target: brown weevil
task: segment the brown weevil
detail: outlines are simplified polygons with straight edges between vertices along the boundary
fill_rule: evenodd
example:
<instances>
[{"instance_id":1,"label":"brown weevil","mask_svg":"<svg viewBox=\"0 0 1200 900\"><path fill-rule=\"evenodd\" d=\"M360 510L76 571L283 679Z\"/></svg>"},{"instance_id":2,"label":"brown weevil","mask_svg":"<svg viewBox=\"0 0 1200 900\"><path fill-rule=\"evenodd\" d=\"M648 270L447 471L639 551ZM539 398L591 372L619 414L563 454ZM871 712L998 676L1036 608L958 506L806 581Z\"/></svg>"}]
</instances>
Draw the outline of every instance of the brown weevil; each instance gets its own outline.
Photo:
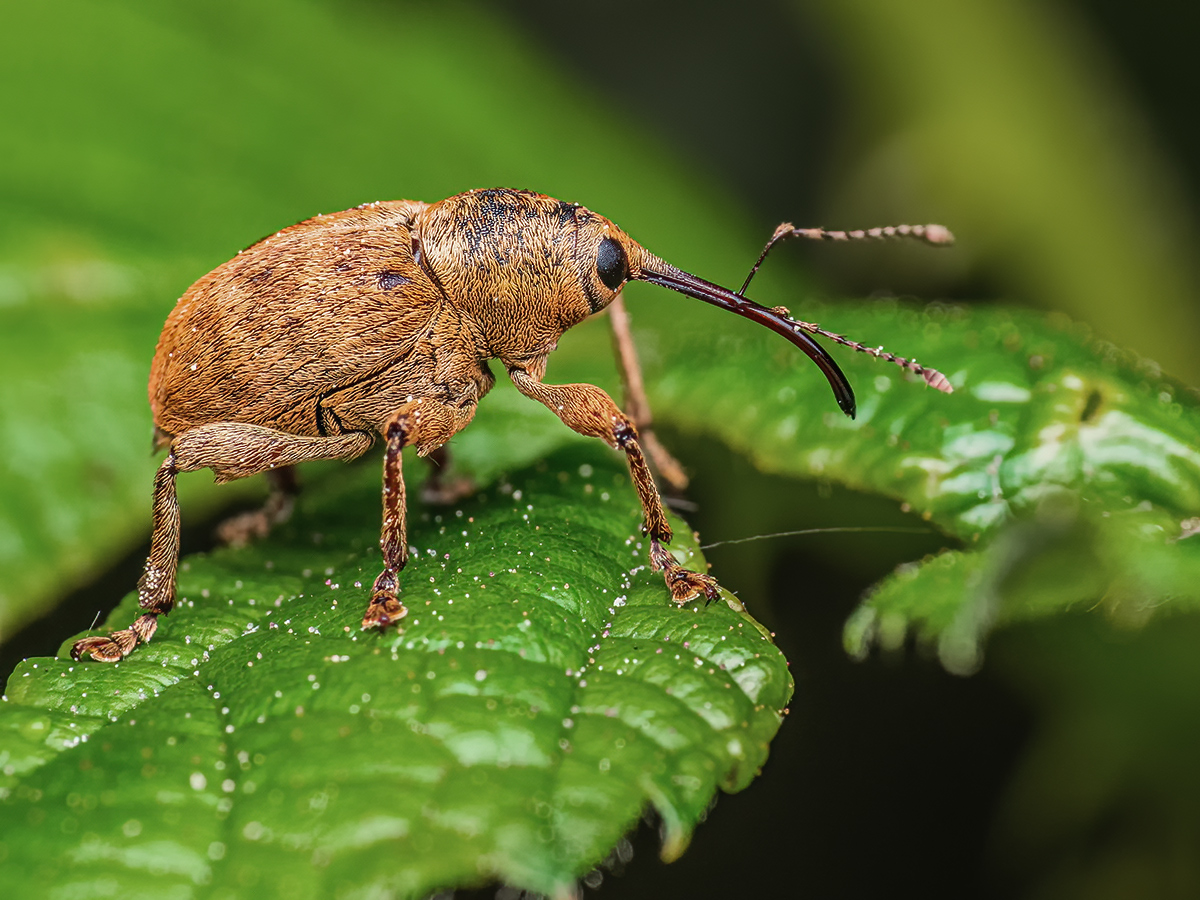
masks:
<instances>
[{"instance_id":1,"label":"brown weevil","mask_svg":"<svg viewBox=\"0 0 1200 900\"><path fill-rule=\"evenodd\" d=\"M421 457L438 450L470 422L479 401L495 383L487 362L498 358L521 393L546 405L570 428L624 451L642 505L651 565L663 574L674 603L719 595L715 579L683 568L665 548L673 536L639 439L639 427L661 475L678 484L683 472L653 440L619 292L629 280L649 281L735 312L782 334L818 364L846 415L854 416L854 394L843 372L811 335L817 334L902 365L939 390L952 390L944 375L790 318L785 309L760 306L736 292L685 273L646 251L612 222L578 205L527 191L493 189L467 192L432 204L413 201L378 202L306 220L259 241L190 286L170 313L157 346L148 386L157 448L169 451L154 480L152 545L137 591L142 613L129 628L76 641L71 656L116 662L153 636L158 618L174 605L181 522L175 487L177 473L211 467L218 483L263 472L271 476L272 494L263 510L249 517L249 527L261 533L291 509L290 467L307 460L357 458L381 435L385 443L383 475L382 571L375 581L361 627L382 629L407 615L398 593L398 577L408 553L401 451L412 444ZM630 389L629 416L603 391L589 384L544 385L547 358L565 330L617 302L613 319ZM936 225L844 233L785 226L777 230L750 275L777 241L792 236L839 240L900 235L948 244L950 233Z\"/></svg>"}]
</instances>

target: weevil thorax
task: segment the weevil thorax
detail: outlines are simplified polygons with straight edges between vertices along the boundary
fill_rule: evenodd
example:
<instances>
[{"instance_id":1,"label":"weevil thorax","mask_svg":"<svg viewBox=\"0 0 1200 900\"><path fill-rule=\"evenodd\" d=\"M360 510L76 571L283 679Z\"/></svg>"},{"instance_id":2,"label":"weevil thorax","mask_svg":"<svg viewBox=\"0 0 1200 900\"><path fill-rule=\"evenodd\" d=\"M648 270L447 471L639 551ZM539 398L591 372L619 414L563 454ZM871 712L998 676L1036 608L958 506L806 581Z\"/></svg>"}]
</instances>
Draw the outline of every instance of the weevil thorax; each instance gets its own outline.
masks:
<instances>
[{"instance_id":1,"label":"weevil thorax","mask_svg":"<svg viewBox=\"0 0 1200 900\"><path fill-rule=\"evenodd\" d=\"M418 218L413 229L421 266L435 279L456 309L472 318L481 336L480 356L499 358L508 365L541 358L554 349L562 332L609 305L624 282L635 275L644 251L614 224L583 207L537 193L507 189L470 191L430 205Z\"/></svg>"}]
</instances>

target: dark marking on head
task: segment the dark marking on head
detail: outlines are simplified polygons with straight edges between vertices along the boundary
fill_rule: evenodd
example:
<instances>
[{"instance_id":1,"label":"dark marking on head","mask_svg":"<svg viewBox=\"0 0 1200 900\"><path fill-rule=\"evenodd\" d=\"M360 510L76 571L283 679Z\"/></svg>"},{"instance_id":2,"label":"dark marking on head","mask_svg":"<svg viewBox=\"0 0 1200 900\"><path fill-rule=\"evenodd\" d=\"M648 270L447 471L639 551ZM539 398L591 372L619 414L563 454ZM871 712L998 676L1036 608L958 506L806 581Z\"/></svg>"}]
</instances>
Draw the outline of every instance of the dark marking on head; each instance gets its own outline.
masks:
<instances>
[{"instance_id":1,"label":"dark marking on head","mask_svg":"<svg viewBox=\"0 0 1200 900\"><path fill-rule=\"evenodd\" d=\"M471 202L463 204L455 224L455 231L465 250L475 258L475 265L482 270L491 262L502 265L505 261L499 245L506 245L521 234L524 227L520 219L529 217L530 212L537 212L528 192L497 188L474 191L468 195Z\"/></svg>"},{"instance_id":2,"label":"dark marking on head","mask_svg":"<svg viewBox=\"0 0 1200 900\"><path fill-rule=\"evenodd\" d=\"M395 290L409 283L411 280L398 272L391 270L384 270L378 273L377 282L380 289L386 291L390 291Z\"/></svg>"},{"instance_id":3,"label":"dark marking on head","mask_svg":"<svg viewBox=\"0 0 1200 900\"><path fill-rule=\"evenodd\" d=\"M576 211L580 209L580 205L563 201L558 201L557 212L557 218L560 226L565 226L575 221L576 217Z\"/></svg>"}]
</instances>

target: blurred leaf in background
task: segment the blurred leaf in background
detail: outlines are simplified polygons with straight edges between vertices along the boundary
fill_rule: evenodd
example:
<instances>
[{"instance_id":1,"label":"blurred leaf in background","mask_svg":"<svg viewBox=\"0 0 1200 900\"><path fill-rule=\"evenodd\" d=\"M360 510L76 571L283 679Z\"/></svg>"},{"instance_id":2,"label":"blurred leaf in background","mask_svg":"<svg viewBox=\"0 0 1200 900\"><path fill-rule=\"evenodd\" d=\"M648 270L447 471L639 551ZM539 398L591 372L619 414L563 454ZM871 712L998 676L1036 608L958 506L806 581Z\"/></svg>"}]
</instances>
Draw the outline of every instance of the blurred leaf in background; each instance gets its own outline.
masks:
<instances>
[{"instance_id":1,"label":"blurred leaf in background","mask_svg":"<svg viewBox=\"0 0 1200 900\"><path fill-rule=\"evenodd\" d=\"M966 4L937 0L892 4L872 0L819 1L794 5L815 15L843 49L841 73L853 100L843 185L833 199L841 215L919 216L929 207L952 221L969 249L974 272L1002 296L1063 311L1094 326L1101 335L1155 360L1169 372L1194 384L1200 381L1200 366L1193 348L1200 334L1199 273L1192 250L1198 237L1195 211L1184 202L1183 176L1169 164L1130 91L1071 4L1000 0ZM1166 5L1147 4L1145 17L1159 16L1164 29L1184 27L1166 14Z\"/></svg>"}]
</instances>

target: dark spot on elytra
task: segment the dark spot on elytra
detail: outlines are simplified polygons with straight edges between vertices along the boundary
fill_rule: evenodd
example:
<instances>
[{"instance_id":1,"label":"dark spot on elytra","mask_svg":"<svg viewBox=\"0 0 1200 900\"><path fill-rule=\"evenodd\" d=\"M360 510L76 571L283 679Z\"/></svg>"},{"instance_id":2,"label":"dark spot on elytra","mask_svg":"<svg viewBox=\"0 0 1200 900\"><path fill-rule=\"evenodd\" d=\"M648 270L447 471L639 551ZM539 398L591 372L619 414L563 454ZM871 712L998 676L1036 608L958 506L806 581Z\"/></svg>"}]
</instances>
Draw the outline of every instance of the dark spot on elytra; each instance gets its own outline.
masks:
<instances>
[{"instance_id":1,"label":"dark spot on elytra","mask_svg":"<svg viewBox=\"0 0 1200 900\"><path fill-rule=\"evenodd\" d=\"M1084 423L1088 423L1094 420L1103 403L1103 398L1099 390L1094 389L1089 393L1079 420Z\"/></svg>"},{"instance_id":2,"label":"dark spot on elytra","mask_svg":"<svg viewBox=\"0 0 1200 900\"><path fill-rule=\"evenodd\" d=\"M386 291L391 291L401 287L409 283L410 279L395 271L389 270L385 270L378 273L377 280L380 289Z\"/></svg>"}]
</instances>

